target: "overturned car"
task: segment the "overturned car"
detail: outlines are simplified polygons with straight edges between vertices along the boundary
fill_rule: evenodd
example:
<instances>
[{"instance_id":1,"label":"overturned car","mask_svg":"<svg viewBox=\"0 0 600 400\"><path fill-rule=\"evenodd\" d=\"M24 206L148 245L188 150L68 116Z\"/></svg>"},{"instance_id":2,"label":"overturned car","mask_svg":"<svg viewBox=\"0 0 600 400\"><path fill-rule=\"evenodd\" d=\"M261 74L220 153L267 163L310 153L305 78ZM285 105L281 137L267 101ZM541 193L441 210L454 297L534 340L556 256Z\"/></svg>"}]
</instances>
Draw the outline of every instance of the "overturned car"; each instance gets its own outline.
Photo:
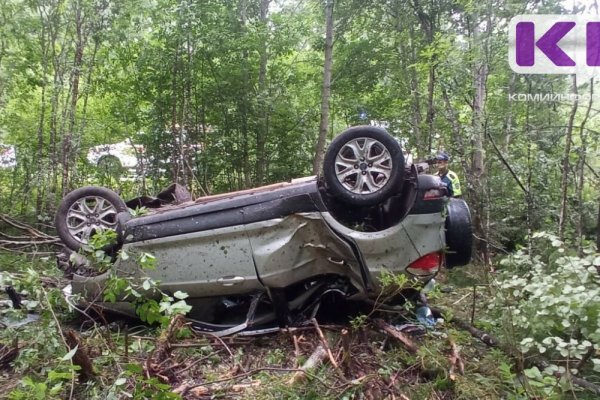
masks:
<instances>
[{"instance_id":1,"label":"overturned car","mask_svg":"<svg viewBox=\"0 0 600 400\"><path fill-rule=\"evenodd\" d=\"M324 298L369 304L392 308L404 302L418 298L420 288L434 277L443 264L449 267L468 264L471 256L471 221L468 207L462 199L447 199L445 187L437 176L418 173L416 165L406 165L399 143L382 128L361 126L348 129L333 140L326 152L322 175L226 194L204 197L194 200L186 193L175 193L180 204L167 204L167 198L153 199L155 208L147 215L133 217L128 208L141 202L138 198L126 204L115 192L99 187L84 187L69 193L60 204L55 220L58 233L66 247L77 252L98 230L113 229L118 233L118 244L110 251L147 252L156 256L157 268L143 271L132 258L114 257L113 269L121 276L137 280L147 275L160 283L160 289L166 293L186 292L196 328L210 331L230 333L271 324L286 326L313 316ZM107 272L91 276L74 272L70 290L91 302L100 299L111 273ZM382 297L381 275L386 273L406 275L409 283ZM135 313L131 303L123 301L103 305L109 309L129 313Z\"/></svg>"}]
</instances>

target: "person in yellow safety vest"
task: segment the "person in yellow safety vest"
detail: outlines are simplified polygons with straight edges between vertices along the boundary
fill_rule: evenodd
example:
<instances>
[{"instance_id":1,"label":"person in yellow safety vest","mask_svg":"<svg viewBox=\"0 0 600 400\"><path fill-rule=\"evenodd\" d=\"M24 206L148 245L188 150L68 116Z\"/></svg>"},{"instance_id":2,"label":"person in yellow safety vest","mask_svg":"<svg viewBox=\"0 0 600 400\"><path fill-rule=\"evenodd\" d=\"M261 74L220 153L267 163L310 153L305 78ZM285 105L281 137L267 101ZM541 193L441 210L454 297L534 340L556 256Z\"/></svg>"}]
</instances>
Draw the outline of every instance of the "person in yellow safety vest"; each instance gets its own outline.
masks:
<instances>
[{"instance_id":1,"label":"person in yellow safety vest","mask_svg":"<svg viewBox=\"0 0 600 400\"><path fill-rule=\"evenodd\" d=\"M445 152L441 151L436 158L437 163L438 171L437 175L441 178L442 182L446 184L449 197L460 197L462 194L460 182L457 174L454 172L448 169L449 159L449 155Z\"/></svg>"}]
</instances>

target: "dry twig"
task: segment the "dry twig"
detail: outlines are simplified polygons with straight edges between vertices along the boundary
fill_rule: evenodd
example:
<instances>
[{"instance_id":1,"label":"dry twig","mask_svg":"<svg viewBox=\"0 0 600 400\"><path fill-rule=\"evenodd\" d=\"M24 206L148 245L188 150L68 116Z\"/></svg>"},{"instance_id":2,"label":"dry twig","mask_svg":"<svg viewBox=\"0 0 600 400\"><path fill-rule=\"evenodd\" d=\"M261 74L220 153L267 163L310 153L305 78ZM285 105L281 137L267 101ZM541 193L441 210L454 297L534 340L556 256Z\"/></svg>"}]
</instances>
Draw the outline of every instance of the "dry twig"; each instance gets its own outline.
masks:
<instances>
[{"instance_id":1,"label":"dry twig","mask_svg":"<svg viewBox=\"0 0 600 400\"><path fill-rule=\"evenodd\" d=\"M498 346L499 342L496 338L485 332L476 328L467 322L459 319L455 317L452 317L449 322L464 330L468 331L472 336L478 339L489 346L494 347ZM431 310L434 316L438 317L445 314L444 310L435 307L431 307Z\"/></svg>"},{"instance_id":2,"label":"dry twig","mask_svg":"<svg viewBox=\"0 0 600 400\"><path fill-rule=\"evenodd\" d=\"M235 358L233 353L229 347L223 340L222 338L213 334L209 332L204 332L194 331L197 335L201 335L212 338L216 340L226 349L230 356L232 363L232 367L234 366L235 362Z\"/></svg>"},{"instance_id":3,"label":"dry twig","mask_svg":"<svg viewBox=\"0 0 600 400\"><path fill-rule=\"evenodd\" d=\"M28 224L20 222L5 214L0 214L0 221L16 230L23 231L24 234L20 235L10 235L4 232L0 232L0 248L9 251L21 252L22 250L33 246L34 248L40 245L60 245L60 240L58 237L52 236L41 231Z\"/></svg>"},{"instance_id":4,"label":"dry twig","mask_svg":"<svg viewBox=\"0 0 600 400\"><path fill-rule=\"evenodd\" d=\"M298 363L301 353L299 345L299 342L303 339L303 335L300 335L300 337L298 337L294 334L292 333L293 342L294 346L295 361L295 365L298 366Z\"/></svg>"},{"instance_id":5,"label":"dry twig","mask_svg":"<svg viewBox=\"0 0 600 400\"><path fill-rule=\"evenodd\" d=\"M296 372L288 382L290 385L295 383L303 379L307 375L307 371L311 370L318 366L321 362L327 358L327 352L322 344L316 348L309 358L303 365L300 369L296 369Z\"/></svg>"},{"instance_id":6,"label":"dry twig","mask_svg":"<svg viewBox=\"0 0 600 400\"><path fill-rule=\"evenodd\" d=\"M458 369L459 374L464 375L464 367L465 369L464 363L461 357L460 357L458 348L455 342L450 338L448 340L450 344L451 349L451 353L449 357L449 362L450 360L451 365L449 373L450 380L456 380L455 370Z\"/></svg>"},{"instance_id":7,"label":"dry twig","mask_svg":"<svg viewBox=\"0 0 600 400\"><path fill-rule=\"evenodd\" d=\"M177 333L185 324L185 318L181 315L176 315L170 322L166 330L158 340L155 348L147 359L145 363L146 376L149 378L151 376L156 376L166 382L171 380L163 374L172 368L167 368L164 370L160 370L166 361L171 361L171 344L176 338Z\"/></svg>"},{"instance_id":8,"label":"dry twig","mask_svg":"<svg viewBox=\"0 0 600 400\"><path fill-rule=\"evenodd\" d=\"M200 386L196 386L192 388L188 389L188 393L194 397L192 398L198 398L204 396L210 395L216 391L221 391L226 390L229 392L240 392L247 389L257 387L261 385L261 381L252 381L252 382L240 384L236 384L229 386L221 384L204 385Z\"/></svg>"},{"instance_id":9,"label":"dry twig","mask_svg":"<svg viewBox=\"0 0 600 400\"><path fill-rule=\"evenodd\" d=\"M374 322L376 327L383 331L387 334L401 342L404 347L408 351L413 354L417 352L418 348L414 342L396 328L381 319L375 319Z\"/></svg>"},{"instance_id":10,"label":"dry twig","mask_svg":"<svg viewBox=\"0 0 600 400\"><path fill-rule=\"evenodd\" d=\"M351 342L350 339L349 333L347 329L343 329L341 332L341 340L343 352L342 358L342 362L346 368L349 368L350 356L351 356L350 347Z\"/></svg>"},{"instance_id":11,"label":"dry twig","mask_svg":"<svg viewBox=\"0 0 600 400\"><path fill-rule=\"evenodd\" d=\"M4 368L8 367L10 363L18 356L20 349L24 346L19 346L18 339L19 338L15 337L11 345L0 344L0 368Z\"/></svg>"},{"instance_id":12,"label":"dry twig","mask_svg":"<svg viewBox=\"0 0 600 400\"><path fill-rule=\"evenodd\" d=\"M182 369L177 371L177 374L180 375L189 370L200 363L200 362L204 361L208 359L214 355L214 353L213 353L195 360L189 364L189 365Z\"/></svg>"},{"instance_id":13,"label":"dry twig","mask_svg":"<svg viewBox=\"0 0 600 400\"><path fill-rule=\"evenodd\" d=\"M80 368L78 372L80 382L85 382L91 379L96 375L94 371L92 362L90 358L85 344L74 330L70 329L65 332L65 338L70 349L72 350L77 348L71 360L74 365L78 365Z\"/></svg>"},{"instance_id":14,"label":"dry twig","mask_svg":"<svg viewBox=\"0 0 600 400\"><path fill-rule=\"evenodd\" d=\"M311 322L315 328L318 334L322 344L326 351L331 363L334 367L334 368L339 369L339 367L331 351L327 341L323 334L322 330L320 328L318 323L314 317L311 321Z\"/></svg>"}]
</instances>

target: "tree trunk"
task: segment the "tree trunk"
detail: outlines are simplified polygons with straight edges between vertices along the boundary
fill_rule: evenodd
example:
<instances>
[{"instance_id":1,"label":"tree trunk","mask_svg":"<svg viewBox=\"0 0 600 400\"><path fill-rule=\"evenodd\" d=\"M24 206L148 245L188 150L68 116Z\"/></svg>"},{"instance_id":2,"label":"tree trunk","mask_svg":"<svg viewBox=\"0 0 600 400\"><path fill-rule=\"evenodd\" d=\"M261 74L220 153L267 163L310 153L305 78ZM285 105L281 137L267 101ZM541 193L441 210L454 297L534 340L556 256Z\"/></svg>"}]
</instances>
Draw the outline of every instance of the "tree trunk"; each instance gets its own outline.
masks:
<instances>
[{"instance_id":1,"label":"tree trunk","mask_svg":"<svg viewBox=\"0 0 600 400\"><path fill-rule=\"evenodd\" d=\"M38 188L36 196L36 215L42 215L44 207L45 189L46 185L44 183L45 169L47 164L44 158L44 151L45 146L44 139L44 133L46 98L45 100L46 92L46 85L44 80L41 90L40 111L37 133L37 169L38 167L37 176L37 182Z\"/></svg>"},{"instance_id":2,"label":"tree trunk","mask_svg":"<svg viewBox=\"0 0 600 400\"><path fill-rule=\"evenodd\" d=\"M477 238L476 243L476 247L482 260L486 265L489 263L488 238L485 220L486 220L485 187L485 168L484 159L485 155L484 144L485 132L484 113L486 97L488 68L487 60L485 53L478 55L479 60L475 61L474 68L474 85L472 126L473 130L472 143L473 148L472 152L471 167L471 184L472 189L470 193L474 207L474 226ZM478 24L478 18L475 18L475 26L473 30L473 41L475 46L488 46L480 36Z\"/></svg>"},{"instance_id":3,"label":"tree trunk","mask_svg":"<svg viewBox=\"0 0 600 400\"><path fill-rule=\"evenodd\" d=\"M580 257L583 257L583 216L584 212L583 195L583 189L585 185L585 164L587 156L587 148L588 134L585 126L590 116L594 97L594 79L590 79L590 101L580 126L579 129L579 136L581 140L581 147L579 151L579 156L577 168L578 169L579 177L577 187L577 251Z\"/></svg>"},{"instance_id":4,"label":"tree trunk","mask_svg":"<svg viewBox=\"0 0 600 400\"><path fill-rule=\"evenodd\" d=\"M195 192L193 183L198 181L194 167L197 151L196 145L199 143L199 135L198 122L196 117L197 113L192 110L195 108L195 101L193 101L193 86L194 88L192 60L193 50L192 40L189 30L186 34L186 55L185 82L185 96L183 118L184 124L187 128L188 134L186 138L186 145L183 156L184 164L184 171L186 171L186 180L188 188L193 197Z\"/></svg>"},{"instance_id":5,"label":"tree trunk","mask_svg":"<svg viewBox=\"0 0 600 400\"><path fill-rule=\"evenodd\" d=\"M410 114L412 120L410 121L411 127L411 132L409 132L414 140L414 145L418 154L422 148L421 139L421 117L420 102L418 77L416 73L411 73L409 79L410 91L410 95L412 111ZM406 56L407 50L402 41L397 45L398 57L403 69L406 69L407 65L403 62ZM411 51L412 57L411 62L415 64L416 56L413 49ZM401 27L398 27L398 31L401 32Z\"/></svg>"},{"instance_id":6,"label":"tree trunk","mask_svg":"<svg viewBox=\"0 0 600 400\"><path fill-rule=\"evenodd\" d=\"M76 151L81 147L81 138L82 140L87 123L87 113L90 90L92 83L92 77L96 59L97 54L100 44L100 40L95 40L94 47L91 58L88 64L88 68L87 75L85 79L85 86L87 89L84 93L79 128L79 133L76 138L74 147ZM75 163L72 170L72 175L76 177L77 169L77 164Z\"/></svg>"},{"instance_id":7,"label":"tree trunk","mask_svg":"<svg viewBox=\"0 0 600 400\"><path fill-rule=\"evenodd\" d=\"M36 210L36 215L42 215L44 208L45 190L46 192L45 178L47 167L47 163L45 159L44 149L46 148L44 140L44 128L46 116L45 114L46 108L46 88L47 90L46 78L48 71L48 45L46 27L41 7L38 7L39 16L42 27L40 34L40 38L39 42L42 53L42 71L43 75L41 91L40 110L37 133L37 169L38 167L37 177Z\"/></svg>"},{"instance_id":8,"label":"tree trunk","mask_svg":"<svg viewBox=\"0 0 600 400\"><path fill-rule=\"evenodd\" d=\"M527 212L526 216L527 230L527 234L528 254L533 258L533 222L534 200L531 195L532 181L532 158L531 154L532 150L532 146L530 141L528 141L527 152L527 166L528 164L527 188L529 195L526 197L527 201Z\"/></svg>"},{"instance_id":9,"label":"tree trunk","mask_svg":"<svg viewBox=\"0 0 600 400\"><path fill-rule=\"evenodd\" d=\"M435 78L435 66L436 68L435 54L428 62L427 103L426 123L427 129L427 136L424 141L427 145L427 154L431 154L433 138L434 134L433 130L434 114L434 100ZM436 26L437 9L434 7L434 3L431 2L427 11L423 7L418 0L412 0L411 6L420 24L422 31L425 35L427 46L432 46L434 41L434 37Z\"/></svg>"},{"instance_id":10,"label":"tree trunk","mask_svg":"<svg viewBox=\"0 0 600 400\"><path fill-rule=\"evenodd\" d=\"M259 74L258 81L258 92L259 105L261 112L261 122L256 133L256 182L259 186L264 182L266 169L266 160L265 147L269 129L269 114L268 95L266 79L268 56L267 40L268 36L268 10L271 0L261 0L260 9L260 18L261 28L264 29L265 36L261 42L261 46L259 50L260 54Z\"/></svg>"},{"instance_id":11,"label":"tree trunk","mask_svg":"<svg viewBox=\"0 0 600 400\"><path fill-rule=\"evenodd\" d=\"M470 170L468 162L464 156L466 153L466 149L462 133L462 128L461 123L459 119L459 114L457 110L452 106L449 96L446 89L442 87L442 96L444 100L448 114L447 118L451 124L453 133L452 137L452 141L457 145L459 155L461 156L461 164L463 176L467 176ZM469 186L466 184L465 188Z\"/></svg>"},{"instance_id":12,"label":"tree trunk","mask_svg":"<svg viewBox=\"0 0 600 400\"><path fill-rule=\"evenodd\" d=\"M325 143L328 129L329 109L331 86L331 82L333 47L333 14L334 0L327 0L325 7L326 30L325 53L321 106L321 113L319 133L315 151L315 156L313 162L313 174L319 174L324 159Z\"/></svg>"},{"instance_id":13,"label":"tree trunk","mask_svg":"<svg viewBox=\"0 0 600 400\"><path fill-rule=\"evenodd\" d=\"M67 130L63 138L62 147L62 166L63 170L62 179L62 195L65 196L69 190L71 164L73 161L73 139L76 121L77 108L77 104L79 97L79 83L83 58L84 44L84 40L82 28L83 26L83 18L81 10L81 4L77 1L75 5L76 45L72 72L71 75L71 97L68 116L68 125Z\"/></svg>"},{"instance_id":14,"label":"tree trunk","mask_svg":"<svg viewBox=\"0 0 600 400\"><path fill-rule=\"evenodd\" d=\"M593 103L594 80L590 78L590 97L586 113L580 125L579 133L581 144L578 161L578 175L576 191L577 189L577 205L578 213L576 226L577 236L577 244L579 256L583 256L583 235L584 213L584 206L583 191L585 183L585 176L584 172L586 160L588 134L585 126L589 118Z\"/></svg>"},{"instance_id":15,"label":"tree trunk","mask_svg":"<svg viewBox=\"0 0 600 400\"><path fill-rule=\"evenodd\" d=\"M516 73L512 73L509 83L509 91L507 115L504 127L505 135L504 150L506 153L509 149L510 143L512 136L513 106L511 96L514 92L514 86L516 77Z\"/></svg>"},{"instance_id":16,"label":"tree trunk","mask_svg":"<svg viewBox=\"0 0 600 400\"><path fill-rule=\"evenodd\" d=\"M427 140L428 148L428 154L432 154L432 145L434 134L434 126L433 128L435 112L434 107L434 100L435 78L435 66L431 65L429 69L428 80L428 105L427 110L426 121L428 129L428 136Z\"/></svg>"},{"instance_id":17,"label":"tree trunk","mask_svg":"<svg viewBox=\"0 0 600 400\"><path fill-rule=\"evenodd\" d=\"M49 186L47 194L49 204L55 204L60 195L58 185L59 150L58 146L59 138L59 123L60 101L63 83L63 67L65 63L64 56L66 45L59 43L59 29L63 22L61 18L61 13L57 6L46 12L47 18L45 21L48 27L50 42L49 47L51 54L53 77L52 93L50 103L50 123L49 130L50 134L49 145L49 161L48 180Z\"/></svg>"},{"instance_id":18,"label":"tree trunk","mask_svg":"<svg viewBox=\"0 0 600 400\"><path fill-rule=\"evenodd\" d=\"M180 159L181 155L180 148L181 130L184 128L178 124L177 113L178 91L177 77L179 72L179 40L177 40L175 46L174 56L172 68L171 89L171 125L170 129L172 146L171 153L171 180L176 183L180 183Z\"/></svg>"},{"instance_id":19,"label":"tree trunk","mask_svg":"<svg viewBox=\"0 0 600 400\"><path fill-rule=\"evenodd\" d=\"M248 188L252 185L250 162L249 124L250 105L249 101L250 91L250 76L249 53L248 49L244 47L242 50L241 69L242 81L242 93L239 100L241 121L240 127L242 136L241 144L242 148L241 177L239 187ZM247 0L241 0L239 6L241 36L246 40L247 35L247 31L246 27L248 19L247 15L248 9L248 4Z\"/></svg>"},{"instance_id":20,"label":"tree trunk","mask_svg":"<svg viewBox=\"0 0 600 400\"><path fill-rule=\"evenodd\" d=\"M599 248L600 250L600 197L599 195L598 202L598 212L597 216L596 235L596 246L597 252Z\"/></svg>"},{"instance_id":21,"label":"tree trunk","mask_svg":"<svg viewBox=\"0 0 600 400\"><path fill-rule=\"evenodd\" d=\"M531 195L532 191L533 172L532 149L532 145L531 140L527 140L527 190L530 195L528 196L527 211L527 235L528 253L531 260L533 263L533 229L534 225L533 216L534 218L533 212L535 208L535 197ZM529 129L530 123L530 105L528 102L525 106L525 115L523 131L525 132ZM527 93L531 93L531 81L527 79L528 85L528 89Z\"/></svg>"},{"instance_id":22,"label":"tree trunk","mask_svg":"<svg viewBox=\"0 0 600 400\"><path fill-rule=\"evenodd\" d=\"M562 241L564 238L566 226L567 214L568 177L570 165L569 160L569 155L571 151L572 135L575 117L577 112L578 104L576 96L575 98L569 118L565 140L565 145L562 162L561 192L559 216L559 227L558 231L559 237ZM576 75L573 75L573 94L577 95L577 82Z\"/></svg>"},{"instance_id":23,"label":"tree trunk","mask_svg":"<svg viewBox=\"0 0 600 400\"><path fill-rule=\"evenodd\" d=\"M424 150L424 146L421 139L421 126L422 122L420 102L420 97L418 75L416 72L410 73L410 81L412 105L413 110L412 115L412 123L413 133L417 150L417 155L422 157L422 153ZM414 29L412 24L409 29L412 64L417 63L418 58L416 54L416 45L414 35ZM405 56L400 53L401 58Z\"/></svg>"}]
</instances>

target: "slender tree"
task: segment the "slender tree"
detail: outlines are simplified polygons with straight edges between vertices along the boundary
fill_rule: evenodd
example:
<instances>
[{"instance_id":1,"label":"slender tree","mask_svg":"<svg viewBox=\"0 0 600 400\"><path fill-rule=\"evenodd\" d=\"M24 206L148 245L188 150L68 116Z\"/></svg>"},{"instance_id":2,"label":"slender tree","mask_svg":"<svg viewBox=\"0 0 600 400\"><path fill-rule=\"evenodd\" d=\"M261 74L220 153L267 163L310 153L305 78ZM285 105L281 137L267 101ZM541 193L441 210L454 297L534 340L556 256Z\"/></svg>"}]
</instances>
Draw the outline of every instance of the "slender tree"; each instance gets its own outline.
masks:
<instances>
[{"instance_id":1,"label":"slender tree","mask_svg":"<svg viewBox=\"0 0 600 400\"><path fill-rule=\"evenodd\" d=\"M333 18L334 0L327 0L325 6L325 24L326 28L325 49L323 72L323 79L321 101L321 115L318 140L315 149L315 154L313 162L313 174L318 174L322 166L329 121L329 107L331 91L331 80L333 57Z\"/></svg>"},{"instance_id":2,"label":"slender tree","mask_svg":"<svg viewBox=\"0 0 600 400\"><path fill-rule=\"evenodd\" d=\"M567 200L570 164L569 158L571 150L573 129L574 129L574 122L578 107L578 101L575 97L569 117L568 124L566 128L565 141L565 146L562 159L562 167L560 191L559 216L558 233L561 240L565 238L565 232L566 228L568 207ZM572 93L577 96L578 92L577 85L577 79L574 74L572 77Z\"/></svg>"}]
</instances>

